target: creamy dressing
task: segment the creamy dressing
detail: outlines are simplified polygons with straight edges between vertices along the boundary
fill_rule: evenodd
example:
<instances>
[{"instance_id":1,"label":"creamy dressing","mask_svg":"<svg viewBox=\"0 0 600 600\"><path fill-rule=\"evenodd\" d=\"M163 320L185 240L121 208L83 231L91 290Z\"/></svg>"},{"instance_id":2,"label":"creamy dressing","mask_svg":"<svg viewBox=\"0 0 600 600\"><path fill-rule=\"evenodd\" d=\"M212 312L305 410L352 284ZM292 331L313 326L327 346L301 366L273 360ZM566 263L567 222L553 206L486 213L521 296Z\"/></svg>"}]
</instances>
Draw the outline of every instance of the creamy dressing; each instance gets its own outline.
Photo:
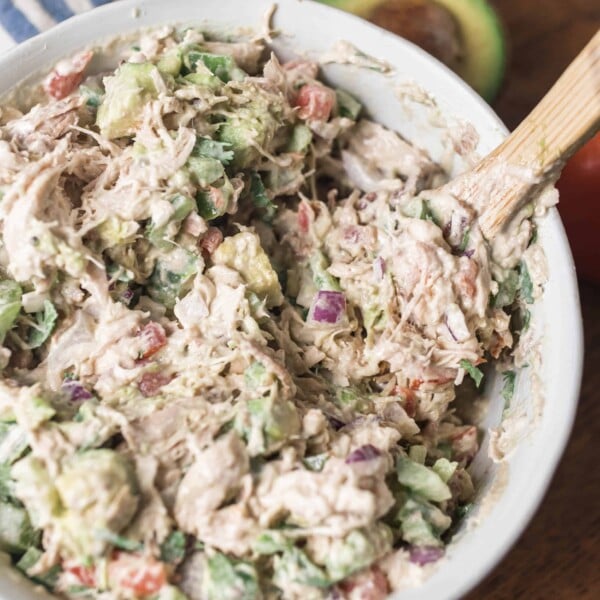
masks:
<instances>
[{"instance_id":1,"label":"creamy dressing","mask_svg":"<svg viewBox=\"0 0 600 600\"><path fill-rule=\"evenodd\" d=\"M150 573L157 598L190 598L224 598L242 587L247 597L347 597L352 586L375 586L383 593L416 584L432 569L413 557L427 550L440 559L450 526L475 493L467 469L478 450L476 419L458 417L453 404L457 395L471 402L482 374L477 365L496 359L537 368L533 330L516 332L510 319L540 297L547 274L543 253L532 240L531 217L556 200L550 191L516 217L489 249L477 226L478 207L438 188L453 161L440 165L395 132L360 116L361 105L343 91L330 89L318 79L318 64L302 59L283 64L257 39L216 40L197 30L163 29L143 34L115 71L98 80L60 65L45 79L46 90L64 89L66 77L80 78L63 98L49 98L25 112L4 107L1 130L2 317L5 321L0 413L12 431L25 436L29 453L9 457L16 492L9 499L43 535L42 542L17 540L38 557L26 570L39 577L54 566L63 569L51 588L73 598L72 585L85 585L93 598L133 598L137 592L123 572ZM542 403L510 406L490 445L495 459L502 460L531 426L530 412L540 417ZM341 41L322 59L390 73L390 66ZM447 151L468 161L474 156L478 135L460 122L446 132ZM504 170L490 175L490 191L501 177L527 178L531 174ZM189 564L201 564L199 583L190 574Z\"/></svg>"}]
</instances>

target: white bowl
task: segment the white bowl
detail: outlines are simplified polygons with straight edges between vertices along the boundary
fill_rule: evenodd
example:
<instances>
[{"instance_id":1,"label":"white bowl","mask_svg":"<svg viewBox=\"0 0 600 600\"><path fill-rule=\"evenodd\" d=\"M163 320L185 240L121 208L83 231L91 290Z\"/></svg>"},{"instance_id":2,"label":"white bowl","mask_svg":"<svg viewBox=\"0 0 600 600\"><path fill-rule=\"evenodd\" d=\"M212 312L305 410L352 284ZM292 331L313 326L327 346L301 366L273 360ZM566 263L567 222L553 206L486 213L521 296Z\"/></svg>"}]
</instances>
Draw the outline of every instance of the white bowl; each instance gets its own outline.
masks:
<instances>
[{"instance_id":1,"label":"white bowl","mask_svg":"<svg viewBox=\"0 0 600 600\"><path fill-rule=\"evenodd\" d=\"M545 402L541 415L535 415L528 377L523 377L514 401L527 408L533 422L526 423L527 433L500 466L487 459L487 434L475 465L475 474L481 482L473 518L479 522L476 527L464 526L457 540L448 547L447 555L421 587L399 593L402 600L421 598L440 600L460 597L478 583L499 561L522 532L541 501L566 444L576 410L582 367L582 325L574 266L565 234L556 209L552 209L539 226L539 238L548 259L549 277L543 297L534 311L532 322L541 337L541 366L538 373ZM435 159L442 156L440 125L462 119L471 123L481 136L477 149L481 155L493 149L507 133L504 125L482 99L449 70L415 46L360 19L316 3L299 0L280 0L272 23L282 34L274 39L275 50L287 58L297 52L315 56L331 47L335 40L347 39L368 54L383 59L396 69L393 76L348 66L328 65L323 68L327 80L359 96L374 118L428 150ZM0 96L25 79L32 80L42 71L47 70L59 59L83 47L145 27L182 22L222 28L259 27L272 0L205 0L196 3L185 0L127 0L111 4L71 19L0 57ZM29 600L36 597L31 586L6 566L0 565L0 599L5 600ZM413 81L425 88L438 107L412 105L410 114L393 86L399 81ZM493 426L499 424L504 403L499 393L501 381L490 382L486 389L492 400L482 425ZM459 160L454 163L454 173L466 167Z\"/></svg>"}]
</instances>

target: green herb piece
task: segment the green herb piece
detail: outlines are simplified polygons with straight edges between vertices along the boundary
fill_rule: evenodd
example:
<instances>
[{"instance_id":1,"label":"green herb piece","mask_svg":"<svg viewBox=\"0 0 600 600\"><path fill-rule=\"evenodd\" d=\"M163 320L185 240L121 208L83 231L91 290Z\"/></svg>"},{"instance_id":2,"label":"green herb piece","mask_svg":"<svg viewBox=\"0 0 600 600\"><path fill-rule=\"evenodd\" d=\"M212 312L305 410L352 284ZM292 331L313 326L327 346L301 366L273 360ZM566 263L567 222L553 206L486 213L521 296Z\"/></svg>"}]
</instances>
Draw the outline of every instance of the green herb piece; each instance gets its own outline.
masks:
<instances>
[{"instance_id":1,"label":"green herb piece","mask_svg":"<svg viewBox=\"0 0 600 600\"><path fill-rule=\"evenodd\" d=\"M259 535L253 544L253 550L257 553L263 555L271 555L279 553L289 549L291 543L282 532L273 530L263 532Z\"/></svg>"},{"instance_id":2,"label":"green herb piece","mask_svg":"<svg viewBox=\"0 0 600 600\"><path fill-rule=\"evenodd\" d=\"M503 281L499 282L499 288L497 294L492 299L491 305L495 308L502 308L506 306L510 306L515 300L519 286L519 273L515 270L510 270Z\"/></svg>"},{"instance_id":3,"label":"green herb piece","mask_svg":"<svg viewBox=\"0 0 600 600\"><path fill-rule=\"evenodd\" d=\"M21 309L21 302L22 292L21 288L17 282L9 279L0 281L0 343L2 343L7 333L12 327Z\"/></svg>"},{"instance_id":4,"label":"green herb piece","mask_svg":"<svg viewBox=\"0 0 600 600\"><path fill-rule=\"evenodd\" d=\"M221 553L215 553L207 559L207 566L203 580L203 591L206 595L207 600L255 600L261 596L258 581L258 576L254 566L249 563L232 559Z\"/></svg>"},{"instance_id":5,"label":"green herb piece","mask_svg":"<svg viewBox=\"0 0 600 600\"><path fill-rule=\"evenodd\" d=\"M186 551L187 540L185 535L182 531L174 530L160 546L160 559L165 562L172 563L179 563L184 559Z\"/></svg>"},{"instance_id":6,"label":"green herb piece","mask_svg":"<svg viewBox=\"0 0 600 600\"><path fill-rule=\"evenodd\" d=\"M332 581L324 570L312 562L306 554L298 548L292 546L280 556L276 556L274 560L274 575L273 579L275 584L284 589L288 586L290 581L295 583L322 588L330 587Z\"/></svg>"},{"instance_id":7,"label":"green herb piece","mask_svg":"<svg viewBox=\"0 0 600 600\"><path fill-rule=\"evenodd\" d=\"M459 363L461 368L465 370L474 381L477 387L479 387L482 381L483 377L483 372L469 361L463 358Z\"/></svg>"},{"instance_id":8,"label":"green herb piece","mask_svg":"<svg viewBox=\"0 0 600 600\"><path fill-rule=\"evenodd\" d=\"M502 373L504 384L501 393L502 396L505 401L505 408L508 408L513 397L515 388L516 374L514 371L509 370Z\"/></svg>"},{"instance_id":9,"label":"green herb piece","mask_svg":"<svg viewBox=\"0 0 600 600\"><path fill-rule=\"evenodd\" d=\"M28 340L28 344L31 349L39 348L48 338L51 334L55 326L58 315L54 305L48 300L46 300L42 311L35 314L36 323L32 327L29 333Z\"/></svg>"},{"instance_id":10,"label":"green herb piece","mask_svg":"<svg viewBox=\"0 0 600 600\"><path fill-rule=\"evenodd\" d=\"M215 159L222 163L225 166L229 165L234 156L230 143L214 140L208 137L199 137L196 141L192 154L195 156L200 156Z\"/></svg>"},{"instance_id":11,"label":"green herb piece","mask_svg":"<svg viewBox=\"0 0 600 600\"><path fill-rule=\"evenodd\" d=\"M143 548L143 544L141 542L124 537L109 530L102 530L98 533L100 538L115 547L130 552L134 552L139 551Z\"/></svg>"},{"instance_id":12,"label":"green herb piece","mask_svg":"<svg viewBox=\"0 0 600 600\"><path fill-rule=\"evenodd\" d=\"M277 205L273 203L266 193L266 189L260 175L256 172L251 173L250 186L250 192L254 205L262 209L263 211L263 220L266 222L271 222L277 210Z\"/></svg>"},{"instance_id":13,"label":"green herb piece","mask_svg":"<svg viewBox=\"0 0 600 600\"><path fill-rule=\"evenodd\" d=\"M422 199L421 202L421 210L419 216L420 220L427 220L433 222L434 224L438 225L437 219L435 217L430 207L428 200Z\"/></svg>"},{"instance_id":14,"label":"green herb piece","mask_svg":"<svg viewBox=\"0 0 600 600\"><path fill-rule=\"evenodd\" d=\"M531 304L534 302L533 295L533 284L530 276L529 271L525 262L521 261L519 265L520 285L520 293L521 297L527 304Z\"/></svg>"},{"instance_id":15,"label":"green herb piece","mask_svg":"<svg viewBox=\"0 0 600 600\"><path fill-rule=\"evenodd\" d=\"M262 363L255 361L244 371L244 381L247 387L254 389L267 384L268 380L268 374L266 368Z\"/></svg>"},{"instance_id":16,"label":"green herb piece","mask_svg":"<svg viewBox=\"0 0 600 600\"><path fill-rule=\"evenodd\" d=\"M470 228L467 228L464 233L460 244L458 247L458 252L462 254L463 253L464 253L468 246L470 238Z\"/></svg>"}]
</instances>

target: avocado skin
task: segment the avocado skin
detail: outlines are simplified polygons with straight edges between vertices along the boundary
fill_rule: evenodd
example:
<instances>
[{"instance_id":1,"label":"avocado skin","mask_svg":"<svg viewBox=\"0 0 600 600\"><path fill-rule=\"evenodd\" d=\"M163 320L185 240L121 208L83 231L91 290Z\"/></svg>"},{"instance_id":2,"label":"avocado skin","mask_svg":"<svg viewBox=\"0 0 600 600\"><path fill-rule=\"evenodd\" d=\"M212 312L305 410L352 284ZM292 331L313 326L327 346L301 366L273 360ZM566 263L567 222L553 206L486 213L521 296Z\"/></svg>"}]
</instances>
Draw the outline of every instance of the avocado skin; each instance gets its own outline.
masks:
<instances>
[{"instance_id":1,"label":"avocado skin","mask_svg":"<svg viewBox=\"0 0 600 600\"><path fill-rule=\"evenodd\" d=\"M462 51L461 59L453 68L466 82L489 103L494 99L502 82L506 65L506 43L503 28L496 13L487 0L430 0L432 4L437 4L447 10L455 20L459 28ZM355 14L370 20L377 8L388 5L390 6L403 4L404 0L318 0L323 3Z\"/></svg>"}]
</instances>

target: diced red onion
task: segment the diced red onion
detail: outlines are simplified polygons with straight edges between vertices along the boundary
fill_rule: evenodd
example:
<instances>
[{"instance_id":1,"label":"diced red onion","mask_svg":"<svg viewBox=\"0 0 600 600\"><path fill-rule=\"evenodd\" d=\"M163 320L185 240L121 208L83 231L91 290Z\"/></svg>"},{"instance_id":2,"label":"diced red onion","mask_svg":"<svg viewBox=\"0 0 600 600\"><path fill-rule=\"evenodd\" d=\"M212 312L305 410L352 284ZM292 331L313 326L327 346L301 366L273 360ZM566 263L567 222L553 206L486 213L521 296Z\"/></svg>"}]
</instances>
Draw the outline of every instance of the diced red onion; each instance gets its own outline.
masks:
<instances>
[{"instance_id":1,"label":"diced red onion","mask_svg":"<svg viewBox=\"0 0 600 600\"><path fill-rule=\"evenodd\" d=\"M455 342L458 342L458 339L452 330L449 324L447 314L445 317L445 324L451 336Z\"/></svg>"},{"instance_id":2,"label":"diced red onion","mask_svg":"<svg viewBox=\"0 0 600 600\"><path fill-rule=\"evenodd\" d=\"M410 546L409 549L410 562L423 566L437 561L444 556L444 549L439 547L429 546Z\"/></svg>"},{"instance_id":3,"label":"diced red onion","mask_svg":"<svg viewBox=\"0 0 600 600\"><path fill-rule=\"evenodd\" d=\"M334 416L329 414L325 414L326 417L329 423L334 430L337 431L344 427L347 424Z\"/></svg>"},{"instance_id":4,"label":"diced red onion","mask_svg":"<svg viewBox=\"0 0 600 600\"><path fill-rule=\"evenodd\" d=\"M352 452L348 456L345 461L347 465L348 464L373 460L378 457L381 456L381 452L374 445L368 444L358 448Z\"/></svg>"},{"instance_id":5,"label":"diced red onion","mask_svg":"<svg viewBox=\"0 0 600 600\"><path fill-rule=\"evenodd\" d=\"M308 318L313 321L320 323L332 324L336 324L340 322L345 314L346 306L345 296L342 292L321 290L317 292L310 308Z\"/></svg>"},{"instance_id":6,"label":"diced red onion","mask_svg":"<svg viewBox=\"0 0 600 600\"><path fill-rule=\"evenodd\" d=\"M382 280L385 274L386 270L386 263L384 258L378 257L373 264L373 271L377 280Z\"/></svg>"},{"instance_id":7,"label":"diced red onion","mask_svg":"<svg viewBox=\"0 0 600 600\"><path fill-rule=\"evenodd\" d=\"M70 395L71 401L76 402L89 399L93 397L90 391L86 389L83 385L77 381L73 380L68 380L63 382L62 386L62 390Z\"/></svg>"},{"instance_id":8,"label":"diced red onion","mask_svg":"<svg viewBox=\"0 0 600 600\"><path fill-rule=\"evenodd\" d=\"M127 287L122 293L120 298L123 303L127 305L129 305L133 299L134 297L134 292L131 288Z\"/></svg>"}]
</instances>

